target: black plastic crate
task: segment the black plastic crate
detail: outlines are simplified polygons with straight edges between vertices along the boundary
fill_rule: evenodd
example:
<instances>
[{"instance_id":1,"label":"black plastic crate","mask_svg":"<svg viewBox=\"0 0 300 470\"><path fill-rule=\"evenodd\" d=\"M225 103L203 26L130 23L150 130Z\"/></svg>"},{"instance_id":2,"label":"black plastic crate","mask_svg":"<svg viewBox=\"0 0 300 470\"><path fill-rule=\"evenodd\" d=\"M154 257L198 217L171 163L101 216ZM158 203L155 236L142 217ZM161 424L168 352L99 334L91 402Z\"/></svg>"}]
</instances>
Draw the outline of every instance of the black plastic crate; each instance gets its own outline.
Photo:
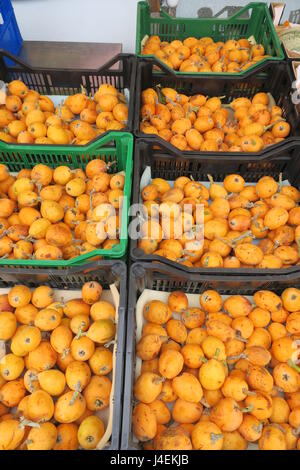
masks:
<instances>
[{"instance_id":1,"label":"black plastic crate","mask_svg":"<svg viewBox=\"0 0 300 470\"><path fill-rule=\"evenodd\" d=\"M133 181L132 204L138 204L140 200L140 182L141 176L148 165L151 169L151 178L158 177L173 181L180 176L192 176L197 181L208 181L208 174L212 175L215 182L222 181L229 174L234 173L241 174L246 182L255 182L263 176L271 176L278 180L280 172L282 175L282 180L286 179L300 190L300 146L292 142L275 149L267 155L259 156L253 154L241 156L234 153L229 154L225 157L221 157L217 154L200 156L194 155L184 156L163 144L158 149L155 141L147 139L137 139L135 143L134 170ZM300 266L296 265L285 269L231 268L191 268L157 255L146 255L138 246L138 240L130 239L130 256L133 261L160 262L189 273L237 275L242 276L248 275L287 274L300 271Z\"/></svg>"},{"instance_id":2,"label":"black plastic crate","mask_svg":"<svg viewBox=\"0 0 300 470\"><path fill-rule=\"evenodd\" d=\"M294 77L290 63L283 61L275 65L273 64L266 65L259 70L253 72L245 77L236 77L232 74L230 77L218 76L211 77L191 74L185 74L182 78L171 73L168 67L165 67L151 58L138 59L136 81L135 110L133 130L136 136L153 140L158 145L164 144L170 150L176 151L177 155L196 155L200 156L207 155L214 155L220 157L234 154L242 158L247 158L252 155L263 156L272 154L283 145L287 145L293 142L298 144L300 153L300 106L297 92L295 86L293 89ZM257 153L237 152L201 152L181 151L168 142L164 141L161 137L140 132L141 94L145 88L158 86L175 88L179 92L189 96L198 93L208 96L225 96L224 105L239 97L246 97L251 99L257 92L270 92L277 103L283 110L283 117L291 124L291 131L290 136L280 143L270 146ZM155 64L162 68L160 73L152 69ZM293 95L296 100L296 104L292 103Z\"/></svg>"},{"instance_id":3,"label":"black plastic crate","mask_svg":"<svg viewBox=\"0 0 300 470\"><path fill-rule=\"evenodd\" d=\"M87 94L94 95L100 85L105 83L113 85L120 92L124 92L124 88L129 90L128 116L127 126L122 131L132 131L133 127L135 90L136 66L136 57L132 54L118 54L98 69L94 70L80 70L31 67L19 58L2 49L0 51L0 76L3 81L8 82L12 80L20 79L30 88L44 95L70 95L81 92L82 86L87 90ZM11 59L8 66L6 59Z\"/></svg>"},{"instance_id":4,"label":"black plastic crate","mask_svg":"<svg viewBox=\"0 0 300 470\"><path fill-rule=\"evenodd\" d=\"M104 261L91 263L83 267L73 267L68 269L62 270L41 269L38 271L15 268L8 270L4 268L0 268L0 288L7 288L19 283L34 288L40 285L47 285L55 289L66 290L79 290L85 282L96 280L101 283L103 289L108 289L110 283L115 283L119 292L120 298L118 313L118 336L116 356L115 384L113 401L114 405L113 414L112 433L109 444L104 449L115 450L119 449L122 414L123 398L123 388L124 366L125 346L127 291L127 268L124 262L116 261Z\"/></svg>"},{"instance_id":5,"label":"black plastic crate","mask_svg":"<svg viewBox=\"0 0 300 470\"><path fill-rule=\"evenodd\" d=\"M285 276L271 276L269 275L243 278L228 276L219 276L215 275L211 276L195 274L190 274L156 263L136 263L131 266L129 281L126 351L124 395L122 429L121 448L125 450L127 449L136 450L140 448L138 444L134 442L133 438L132 423L132 414L134 398L135 363L136 359L136 323L135 308L138 298L145 288L157 291L171 292L175 290L181 290L188 294L199 294L208 289L213 289L218 291L222 295L230 295L234 294L247 295L252 295L258 290L266 289L271 290L279 294L287 287L300 287L300 274L296 274Z\"/></svg>"}]
</instances>

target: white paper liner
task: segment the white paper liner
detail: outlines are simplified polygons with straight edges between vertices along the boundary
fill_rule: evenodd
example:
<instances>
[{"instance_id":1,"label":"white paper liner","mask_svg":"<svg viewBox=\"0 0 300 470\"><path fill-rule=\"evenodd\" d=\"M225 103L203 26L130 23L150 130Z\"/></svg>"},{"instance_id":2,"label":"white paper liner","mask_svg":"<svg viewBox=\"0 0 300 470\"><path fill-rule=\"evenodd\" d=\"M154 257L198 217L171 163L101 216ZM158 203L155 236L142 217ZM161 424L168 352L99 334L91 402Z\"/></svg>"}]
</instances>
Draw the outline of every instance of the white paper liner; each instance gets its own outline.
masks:
<instances>
[{"instance_id":1,"label":"white paper liner","mask_svg":"<svg viewBox=\"0 0 300 470\"><path fill-rule=\"evenodd\" d=\"M118 335L118 331L117 329L115 338L115 342L113 346L113 370L108 376L112 381L112 389L110 397L110 403L108 408L102 411L104 415L104 411L106 416L102 418L101 411L96 414L102 419L107 426L104 434L102 438L99 442L97 446L96 450L102 450L108 442L111 436L112 432L113 419L114 403L115 379L116 365L116 356ZM107 291L108 295L108 298L103 298L103 300L107 300L112 302L115 307L115 321L117 325L118 323L119 299L119 293L115 284L111 284L110 287L110 291Z\"/></svg>"},{"instance_id":2,"label":"white paper liner","mask_svg":"<svg viewBox=\"0 0 300 470\"><path fill-rule=\"evenodd\" d=\"M109 348L113 354L113 369L111 373L106 376L112 381L112 387L110 399L110 403L108 407L95 413L104 423L105 432L98 444L96 450L100 450L104 448L110 439L112 433L113 415L115 383L116 355L118 336L118 330L116 327L116 334L114 340L114 344ZM110 290L102 290L101 300L111 302L115 308L115 321L117 327L118 321L119 299L119 293L115 284L110 284ZM81 298L81 290L64 290L54 289L55 295L55 301L63 301L65 302L72 299ZM7 294L10 288L0 288L0 294Z\"/></svg>"},{"instance_id":3,"label":"white paper liner","mask_svg":"<svg viewBox=\"0 0 300 470\"><path fill-rule=\"evenodd\" d=\"M143 188L151 183L153 179L151 175L151 167L147 166L143 172L141 176L140 183L140 192L141 192ZM210 186L210 182L208 181L198 181L207 188L211 187ZM253 186L257 184L257 182L246 182L245 185L249 186ZM282 185L286 186L290 185L290 184L288 180L284 180L283 182L282 180ZM168 180L168 182L173 189L174 186L174 181ZM216 184L220 184L221 185L222 183L216 181ZM140 202L142 202L142 199L140 195ZM193 176L192 174L189 176Z\"/></svg>"},{"instance_id":4,"label":"white paper liner","mask_svg":"<svg viewBox=\"0 0 300 470\"><path fill-rule=\"evenodd\" d=\"M147 322L144 318L143 314L143 310L146 303L154 300L158 300L167 303L170 292L165 292L147 289L145 289L137 300L135 312L136 318L136 345L142 336L142 331L143 327ZM200 301L199 303L200 294L188 294L187 292L188 304L189 307L196 307L201 308ZM135 371L135 381L141 373L142 360L136 356ZM248 450L257 450L258 445L254 443L248 443ZM246 298L254 305L253 296L243 296ZM172 317L180 320L180 315L173 312ZM223 302L232 295L222 295ZM173 404L165 403L171 411ZM133 434L133 439L135 443L139 442Z\"/></svg>"},{"instance_id":5,"label":"white paper liner","mask_svg":"<svg viewBox=\"0 0 300 470\"><path fill-rule=\"evenodd\" d=\"M153 178L151 176L151 167L147 166L141 175L140 184L139 203L142 204L143 202L141 195L141 192L144 187L152 183ZM200 183L208 189L209 189L210 185L210 181L200 181ZM282 186L286 186L290 185L289 180L285 180L281 182ZM257 245L260 243L261 239L256 239L255 237L252 241L252 243ZM247 187L248 186L254 186L258 183L256 182L246 182ZM167 180L172 189L174 186L174 181ZM221 185L221 182L216 182L216 183ZM209 203L213 202L209 198Z\"/></svg>"},{"instance_id":6,"label":"white paper liner","mask_svg":"<svg viewBox=\"0 0 300 470\"><path fill-rule=\"evenodd\" d=\"M277 27L279 24L282 17L285 5L285 4L280 3L276 4L277 3L271 3L272 10L273 16L273 22L275 27Z\"/></svg>"},{"instance_id":7,"label":"white paper liner","mask_svg":"<svg viewBox=\"0 0 300 470\"><path fill-rule=\"evenodd\" d=\"M299 90L300 92L300 63L296 63L295 68L295 74L296 80L295 84L298 91Z\"/></svg>"}]
</instances>

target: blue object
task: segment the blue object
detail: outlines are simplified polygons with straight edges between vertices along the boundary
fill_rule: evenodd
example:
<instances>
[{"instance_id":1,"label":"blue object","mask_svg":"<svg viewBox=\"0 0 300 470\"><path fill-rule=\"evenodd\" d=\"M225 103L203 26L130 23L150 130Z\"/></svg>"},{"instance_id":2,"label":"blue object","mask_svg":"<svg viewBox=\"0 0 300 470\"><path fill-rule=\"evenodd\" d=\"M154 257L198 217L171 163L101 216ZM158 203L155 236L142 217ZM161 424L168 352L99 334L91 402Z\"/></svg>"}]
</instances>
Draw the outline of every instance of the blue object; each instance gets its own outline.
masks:
<instances>
[{"instance_id":1,"label":"blue object","mask_svg":"<svg viewBox=\"0 0 300 470\"><path fill-rule=\"evenodd\" d=\"M10 0L0 0L0 49L4 49L17 56L18 55L23 41L16 19L13 7ZM14 63L8 59L5 59L7 65L11 65Z\"/></svg>"}]
</instances>

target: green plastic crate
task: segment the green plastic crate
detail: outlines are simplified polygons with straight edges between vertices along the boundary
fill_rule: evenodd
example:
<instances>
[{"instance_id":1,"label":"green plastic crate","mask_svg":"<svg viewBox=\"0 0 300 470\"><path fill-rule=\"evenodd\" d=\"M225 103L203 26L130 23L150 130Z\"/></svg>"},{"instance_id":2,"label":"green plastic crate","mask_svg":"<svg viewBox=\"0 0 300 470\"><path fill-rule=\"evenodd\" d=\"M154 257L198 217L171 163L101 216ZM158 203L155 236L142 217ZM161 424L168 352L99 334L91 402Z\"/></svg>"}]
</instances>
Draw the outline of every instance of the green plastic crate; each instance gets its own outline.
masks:
<instances>
[{"instance_id":1,"label":"green plastic crate","mask_svg":"<svg viewBox=\"0 0 300 470\"><path fill-rule=\"evenodd\" d=\"M47 165L52 168L62 165L66 165L72 169L80 168L85 169L86 165L91 160L99 158L103 160L107 163L116 161L116 165L112 165L113 172L125 171L124 202L121 221L120 244L114 246L111 250L97 249L90 252L68 260L36 260L0 259L0 266L41 267L58 267L62 268L85 263L95 256L100 256L106 259L120 259L126 255L128 239L128 216L130 201L132 182L133 154L133 136L129 133L116 131L118 132L111 132L105 136L85 146L58 146L7 144L1 141L0 144L0 163L4 164L9 168L10 172L18 172L22 169L27 168L31 168L37 164L42 163Z\"/></svg>"},{"instance_id":2,"label":"green plastic crate","mask_svg":"<svg viewBox=\"0 0 300 470\"><path fill-rule=\"evenodd\" d=\"M145 1L138 2L137 17L136 40L136 54L141 57L151 57L160 65L162 69L166 68L170 71L177 75L190 75L194 73L180 72L173 70L153 55L141 55L142 46L141 44L145 36L158 35L162 41L183 40L190 36L198 38L203 37L211 37L216 41L225 41L229 39L234 39L247 38L253 35L257 42L263 44L265 49L265 53L272 56L272 58L267 58L260 62L239 73L219 73L215 72L207 73L198 73L202 76L246 76L254 70L263 68L265 64L274 61L282 61L285 57L270 14L267 4L262 2L251 2L231 17L226 19L214 18L174 18L170 16L162 9L159 17L152 17L150 11L149 4ZM249 13L250 19L242 18L245 12Z\"/></svg>"}]
</instances>

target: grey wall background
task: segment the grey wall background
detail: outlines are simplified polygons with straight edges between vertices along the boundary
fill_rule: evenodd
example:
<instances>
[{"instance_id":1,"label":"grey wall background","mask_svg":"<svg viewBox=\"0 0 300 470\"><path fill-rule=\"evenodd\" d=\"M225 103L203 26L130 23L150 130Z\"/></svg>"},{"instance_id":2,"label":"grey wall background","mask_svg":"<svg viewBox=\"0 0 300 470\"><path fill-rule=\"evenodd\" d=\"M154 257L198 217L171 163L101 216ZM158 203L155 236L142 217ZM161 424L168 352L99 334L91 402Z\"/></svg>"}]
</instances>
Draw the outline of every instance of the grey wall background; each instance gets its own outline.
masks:
<instances>
[{"instance_id":1,"label":"grey wall background","mask_svg":"<svg viewBox=\"0 0 300 470\"><path fill-rule=\"evenodd\" d=\"M207 7L211 9L214 14L221 10L225 5L239 6L243 6L248 4L252 0L214 0L210 1L188 0L180 0L178 6L177 11L179 16L197 16L197 10L200 8ZM287 19L291 10L295 10L300 8L300 0L287 0L285 10L284 19ZM266 0L268 4L271 1Z\"/></svg>"},{"instance_id":2,"label":"grey wall background","mask_svg":"<svg viewBox=\"0 0 300 470\"><path fill-rule=\"evenodd\" d=\"M116 42L123 43L123 52L135 52L136 6L138 0L12 0L18 23L24 40L69 41L92 42ZM211 1L191 0L179 0L177 11L177 16L196 17L199 8L208 7L212 10L214 14L221 10L226 4L241 6L248 4L248 0L215 0ZM290 11L300 8L300 0L287 0L284 19L288 17Z\"/></svg>"}]
</instances>

